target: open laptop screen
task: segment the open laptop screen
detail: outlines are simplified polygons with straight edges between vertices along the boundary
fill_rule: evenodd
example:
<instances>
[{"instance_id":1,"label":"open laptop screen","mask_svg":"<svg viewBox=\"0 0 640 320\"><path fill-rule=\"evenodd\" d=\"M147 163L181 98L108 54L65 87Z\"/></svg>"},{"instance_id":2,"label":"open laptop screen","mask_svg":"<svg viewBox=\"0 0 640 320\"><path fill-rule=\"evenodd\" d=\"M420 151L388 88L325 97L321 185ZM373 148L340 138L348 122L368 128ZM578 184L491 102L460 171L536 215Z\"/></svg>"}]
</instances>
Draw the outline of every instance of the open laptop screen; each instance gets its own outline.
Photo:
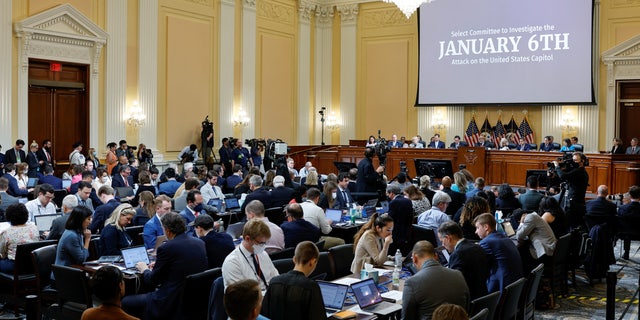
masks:
<instances>
[{"instance_id":1,"label":"open laptop screen","mask_svg":"<svg viewBox=\"0 0 640 320\"><path fill-rule=\"evenodd\" d=\"M233 197L229 198L226 198L224 199L227 211L228 210L236 209L240 208L240 206L237 198Z\"/></svg>"},{"instance_id":2,"label":"open laptop screen","mask_svg":"<svg viewBox=\"0 0 640 320\"><path fill-rule=\"evenodd\" d=\"M122 256L125 266L125 268L129 269L134 268L136 263L140 262L144 262L149 265L149 258L145 246L135 246L132 247L121 249Z\"/></svg>"},{"instance_id":3,"label":"open laptop screen","mask_svg":"<svg viewBox=\"0 0 640 320\"><path fill-rule=\"evenodd\" d=\"M39 231L49 231L51 228L52 222L58 217L62 215L60 214L47 214L45 215L34 215L34 222L36 225Z\"/></svg>"},{"instance_id":4,"label":"open laptop screen","mask_svg":"<svg viewBox=\"0 0 640 320\"><path fill-rule=\"evenodd\" d=\"M342 309L346 295L348 290L348 286L340 284L328 282L321 281L317 281L320 288L324 304L326 308L338 310Z\"/></svg>"},{"instance_id":5,"label":"open laptop screen","mask_svg":"<svg viewBox=\"0 0 640 320\"><path fill-rule=\"evenodd\" d=\"M363 309L370 306L381 302L382 298L372 278L364 280L350 285L352 288L357 301L361 309Z\"/></svg>"},{"instance_id":6,"label":"open laptop screen","mask_svg":"<svg viewBox=\"0 0 640 320\"><path fill-rule=\"evenodd\" d=\"M340 222L342 217L342 210L336 209L327 209L326 212L326 218L334 222Z\"/></svg>"},{"instance_id":7,"label":"open laptop screen","mask_svg":"<svg viewBox=\"0 0 640 320\"><path fill-rule=\"evenodd\" d=\"M511 222L507 221L503 222L502 221L502 226L507 236L510 237L514 236L516 233L511 224Z\"/></svg>"}]
</instances>

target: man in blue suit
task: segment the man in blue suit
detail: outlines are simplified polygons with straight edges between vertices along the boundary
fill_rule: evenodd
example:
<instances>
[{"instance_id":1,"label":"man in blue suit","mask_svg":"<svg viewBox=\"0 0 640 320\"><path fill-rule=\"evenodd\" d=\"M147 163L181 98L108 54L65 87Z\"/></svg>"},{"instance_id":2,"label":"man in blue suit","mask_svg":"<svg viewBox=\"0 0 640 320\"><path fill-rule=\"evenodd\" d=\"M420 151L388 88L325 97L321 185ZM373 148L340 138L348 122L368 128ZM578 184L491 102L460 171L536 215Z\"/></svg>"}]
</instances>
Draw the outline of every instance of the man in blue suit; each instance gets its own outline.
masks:
<instances>
[{"instance_id":1,"label":"man in blue suit","mask_svg":"<svg viewBox=\"0 0 640 320\"><path fill-rule=\"evenodd\" d=\"M553 151L553 137L551 136L546 136L545 138L544 136L543 142L544 143L540 144L539 151L544 151L546 152Z\"/></svg>"},{"instance_id":2,"label":"man in blue suit","mask_svg":"<svg viewBox=\"0 0 640 320\"><path fill-rule=\"evenodd\" d=\"M437 133L433 136L432 140L427 147L427 148L431 148L444 149L445 147L445 143L439 140L440 139L440 135Z\"/></svg>"},{"instance_id":3,"label":"man in blue suit","mask_svg":"<svg viewBox=\"0 0 640 320\"><path fill-rule=\"evenodd\" d=\"M39 184L44 184L46 183L51 185L55 189L53 190L58 190L62 189L62 180L59 178L53 175L53 170L52 166L47 164L44 168L44 176L38 180Z\"/></svg>"},{"instance_id":4,"label":"man in blue suit","mask_svg":"<svg viewBox=\"0 0 640 320\"><path fill-rule=\"evenodd\" d=\"M170 197L173 197L177 189L181 186L180 182L176 181L175 176L176 178L176 173L174 168L167 168L164 173L168 180L167 181L160 184L158 188L159 194L165 194Z\"/></svg>"},{"instance_id":5,"label":"man in blue suit","mask_svg":"<svg viewBox=\"0 0 640 320\"><path fill-rule=\"evenodd\" d=\"M597 191L597 198L586 202L586 215L605 217L613 217L617 214L617 209L615 204L607 199L608 191L608 187L605 185L599 185Z\"/></svg>"},{"instance_id":6,"label":"man in blue suit","mask_svg":"<svg viewBox=\"0 0 640 320\"><path fill-rule=\"evenodd\" d=\"M32 188L28 190L24 189L20 189L18 186L17 181L14 176L15 172L15 165L12 163L7 163L5 166L5 174L2 176L8 180L8 188L7 193L15 197L26 197L30 191L34 189Z\"/></svg>"},{"instance_id":7,"label":"man in blue suit","mask_svg":"<svg viewBox=\"0 0 640 320\"><path fill-rule=\"evenodd\" d=\"M354 202L354 200L349 189L349 183L350 181L348 173L343 172L338 175L338 188L336 197L337 203L340 209L349 209Z\"/></svg>"},{"instance_id":8,"label":"man in blue suit","mask_svg":"<svg viewBox=\"0 0 640 320\"><path fill-rule=\"evenodd\" d=\"M169 240L157 249L156 261L152 271L144 262L137 263L136 268L143 274L142 281L147 285L158 287L158 289L150 293L127 296L122 301L122 307L127 313L143 319L176 319L178 315L180 295L186 277L207 270L208 264L204 241L185 234L186 226L183 218L175 213L167 213L161 219L165 234Z\"/></svg>"},{"instance_id":9,"label":"man in blue suit","mask_svg":"<svg viewBox=\"0 0 640 320\"><path fill-rule=\"evenodd\" d=\"M505 287L523 277L523 270L521 257L514 242L503 234L496 231L496 221L493 215L489 213L483 213L474 220L477 235L482 239L479 244L485 251L488 257L490 274L487 283L488 292L503 291Z\"/></svg>"},{"instance_id":10,"label":"man in blue suit","mask_svg":"<svg viewBox=\"0 0 640 320\"><path fill-rule=\"evenodd\" d=\"M203 207L203 198L199 190L192 190L187 193L186 199L187 203L186 208L180 212L180 216L182 216L185 221L185 225L187 225L186 233L191 236L196 237L195 230L194 232L193 226L187 226L192 222L193 222L198 215L202 214L206 214Z\"/></svg>"},{"instance_id":11,"label":"man in blue suit","mask_svg":"<svg viewBox=\"0 0 640 320\"><path fill-rule=\"evenodd\" d=\"M402 148L402 142L398 140L398 138L396 134L394 134L393 133L392 138L388 143L388 145L392 148Z\"/></svg>"},{"instance_id":12,"label":"man in blue suit","mask_svg":"<svg viewBox=\"0 0 640 320\"><path fill-rule=\"evenodd\" d=\"M160 195L155 198L156 210L156 214L149 220L145 224L143 228L143 237L146 249L154 249L156 246L157 237L165 235L163 229L161 222L161 218L167 213L171 212L172 208L171 202L171 198L165 195Z\"/></svg>"},{"instance_id":13,"label":"man in blue suit","mask_svg":"<svg viewBox=\"0 0 640 320\"><path fill-rule=\"evenodd\" d=\"M516 150L521 151L530 151L531 147L530 144L526 143L526 140L524 139L520 139L518 146L517 145Z\"/></svg>"},{"instance_id":14,"label":"man in blue suit","mask_svg":"<svg viewBox=\"0 0 640 320\"><path fill-rule=\"evenodd\" d=\"M301 242L306 241L317 242L320 237L320 229L308 221L304 220L302 207L297 203L288 204L285 209L287 221L280 226L284 234L285 248L296 247Z\"/></svg>"}]
</instances>

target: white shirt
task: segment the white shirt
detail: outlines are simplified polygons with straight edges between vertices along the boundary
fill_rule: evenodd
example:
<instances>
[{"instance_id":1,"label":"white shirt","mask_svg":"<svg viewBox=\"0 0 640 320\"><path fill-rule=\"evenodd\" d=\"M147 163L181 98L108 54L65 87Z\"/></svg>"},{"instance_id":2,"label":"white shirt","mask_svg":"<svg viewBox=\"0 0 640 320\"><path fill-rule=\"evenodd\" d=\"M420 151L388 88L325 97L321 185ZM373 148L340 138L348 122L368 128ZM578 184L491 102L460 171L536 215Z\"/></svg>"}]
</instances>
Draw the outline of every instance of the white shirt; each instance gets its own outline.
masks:
<instances>
[{"instance_id":1,"label":"white shirt","mask_svg":"<svg viewBox=\"0 0 640 320\"><path fill-rule=\"evenodd\" d=\"M237 248L228 255L225 259L222 266L222 274L223 276L225 289L231 284L247 279L253 279L259 282L262 292L266 291L267 287L254 268L253 259L250 252L245 248L243 244L240 244ZM257 256L261 270L267 283L275 276L280 275L274 266L269 256L265 251Z\"/></svg>"},{"instance_id":2,"label":"white shirt","mask_svg":"<svg viewBox=\"0 0 640 320\"><path fill-rule=\"evenodd\" d=\"M307 221L319 228L323 234L329 234L333 228L328 224L326 216L322 208L318 206L310 200L308 200L300 204L302 208L303 212L303 218Z\"/></svg>"},{"instance_id":3,"label":"white shirt","mask_svg":"<svg viewBox=\"0 0 640 320\"><path fill-rule=\"evenodd\" d=\"M181 152L177 155L178 160L182 160L182 156L185 154L190 154L192 153L193 157L194 158L192 162L194 163L197 162L198 158L198 151L197 149L193 151L193 154L190 149L190 146L188 146L181 150Z\"/></svg>"},{"instance_id":4,"label":"white shirt","mask_svg":"<svg viewBox=\"0 0 640 320\"><path fill-rule=\"evenodd\" d=\"M276 252L281 250L285 248L284 235L282 229L277 225L269 221L267 217L260 218L256 217L253 219L257 219L263 221L268 227L270 229L271 237L266 244L266 252L269 253Z\"/></svg>"},{"instance_id":5,"label":"white shirt","mask_svg":"<svg viewBox=\"0 0 640 320\"><path fill-rule=\"evenodd\" d=\"M27 202L25 206L29 212L29 221L34 221L33 217L36 215L52 214L56 214L56 208L52 200L49 202L46 207L43 206L38 198L36 198Z\"/></svg>"},{"instance_id":6,"label":"white shirt","mask_svg":"<svg viewBox=\"0 0 640 320\"><path fill-rule=\"evenodd\" d=\"M70 163L76 165L84 165L85 163L85 158L83 154L76 150L74 150L69 156Z\"/></svg>"},{"instance_id":7,"label":"white shirt","mask_svg":"<svg viewBox=\"0 0 640 320\"><path fill-rule=\"evenodd\" d=\"M201 187L200 191L202 195L203 199L203 203L206 204L208 203L210 199L224 199L224 194L219 186L212 186L211 183L207 182Z\"/></svg>"}]
</instances>

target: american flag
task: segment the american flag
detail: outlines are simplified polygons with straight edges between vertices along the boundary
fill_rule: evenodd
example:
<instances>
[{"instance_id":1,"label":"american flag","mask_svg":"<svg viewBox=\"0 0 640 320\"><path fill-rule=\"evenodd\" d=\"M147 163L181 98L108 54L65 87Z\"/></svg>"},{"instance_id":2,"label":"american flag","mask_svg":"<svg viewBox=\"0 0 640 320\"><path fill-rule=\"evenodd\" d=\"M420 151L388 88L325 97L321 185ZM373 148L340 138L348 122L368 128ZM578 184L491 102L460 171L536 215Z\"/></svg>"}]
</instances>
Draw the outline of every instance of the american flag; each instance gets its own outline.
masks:
<instances>
[{"instance_id":1,"label":"american flag","mask_svg":"<svg viewBox=\"0 0 640 320\"><path fill-rule=\"evenodd\" d=\"M519 128L520 137L521 139L525 139L526 143L533 143L534 141L534 133L531 128L526 117L522 119L522 121Z\"/></svg>"},{"instance_id":2,"label":"american flag","mask_svg":"<svg viewBox=\"0 0 640 320\"><path fill-rule=\"evenodd\" d=\"M521 139L520 131L518 126L513 116L513 114L511 118L511 119L507 125L506 130L507 132L514 133L516 134L518 141Z\"/></svg>"},{"instance_id":3,"label":"american flag","mask_svg":"<svg viewBox=\"0 0 640 320\"><path fill-rule=\"evenodd\" d=\"M469 123L469 124L465 133L465 137L464 138L466 142L467 142L469 146L474 146L478 141L479 136L480 132L479 133L478 127L475 120L475 116L474 116Z\"/></svg>"},{"instance_id":4,"label":"american flag","mask_svg":"<svg viewBox=\"0 0 640 320\"><path fill-rule=\"evenodd\" d=\"M485 133L485 132L487 133L492 134L493 130L492 131L492 127L490 124L487 116L485 116L485 119L483 124L480 130L480 132Z\"/></svg>"},{"instance_id":5,"label":"american flag","mask_svg":"<svg viewBox=\"0 0 640 320\"><path fill-rule=\"evenodd\" d=\"M495 146L499 146L500 140L505 137L506 133L505 129L502 123L500 116L499 117L496 124L496 125L494 129L494 144Z\"/></svg>"}]
</instances>

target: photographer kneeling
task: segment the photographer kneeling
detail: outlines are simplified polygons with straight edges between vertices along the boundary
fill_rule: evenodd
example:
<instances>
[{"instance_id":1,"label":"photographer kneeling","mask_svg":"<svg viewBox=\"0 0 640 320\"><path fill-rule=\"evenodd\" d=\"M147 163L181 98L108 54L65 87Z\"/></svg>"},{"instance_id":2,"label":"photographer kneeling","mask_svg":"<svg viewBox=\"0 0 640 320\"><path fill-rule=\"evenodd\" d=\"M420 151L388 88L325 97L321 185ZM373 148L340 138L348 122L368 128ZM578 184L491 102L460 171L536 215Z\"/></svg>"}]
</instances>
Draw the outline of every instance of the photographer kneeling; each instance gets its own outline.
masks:
<instances>
[{"instance_id":1,"label":"photographer kneeling","mask_svg":"<svg viewBox=\"0 0 640 320\"><path fill-rule=\"evenodd\" d=\"M575 228L584 225L584 221L583 217L586 211L585 202L585 195L588 184L589 178L588 174L585 169L588 164L588 159L582 152L574 152L572 156L572 162L563 161L563 165L559 165L558 161L553 161L557 175L563 181L567 182L568 187L564 196L568 201L562 201L561 204L564 204L564 209L567 215L571 228Z\"/></svg>"}]
</instances>

